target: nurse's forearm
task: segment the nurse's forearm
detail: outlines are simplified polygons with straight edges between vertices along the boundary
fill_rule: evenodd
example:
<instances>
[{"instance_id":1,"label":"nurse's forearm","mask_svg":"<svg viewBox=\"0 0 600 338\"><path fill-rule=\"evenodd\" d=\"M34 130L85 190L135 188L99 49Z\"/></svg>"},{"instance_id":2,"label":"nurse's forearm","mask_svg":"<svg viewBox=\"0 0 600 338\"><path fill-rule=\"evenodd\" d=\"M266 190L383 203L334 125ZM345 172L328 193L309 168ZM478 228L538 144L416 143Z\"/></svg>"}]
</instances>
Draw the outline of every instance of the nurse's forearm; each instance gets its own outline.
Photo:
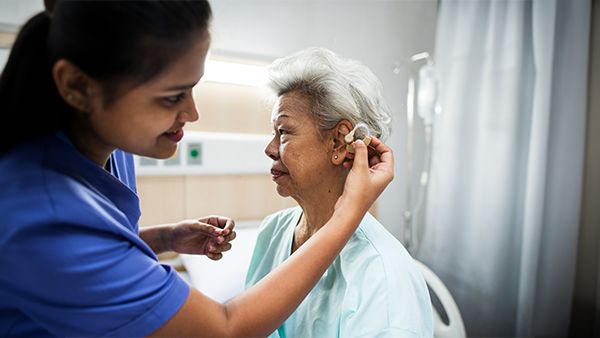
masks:
<instances>
[{"instance_id":1,"label":"nurse's forearm","mask_svg":"<svg viewBox=\"0 0 600 338\"><path fill-rule=\"evenodd\" d=\"M139 233L140 238L153 250L155 254L159 254L165 252L170 251L167 239L170 228L173 224L163 224L165 225L160 225L145 227L140 228Z\"/></svg>"},{"instance_id":2,"label":"nurse's forearm","mask_svg":"<svg viewBox=\"0 0 600 338\"><path fill-rule=\"evenodd\" d=\"M288 318L311 290L341 251L358 226L364 215L363 211L353 209L346 212L335 213L330 221L315 234L281 265L266 276L257 284L225 304L228 319L227 326L230 330L229 336L266 336L270 334Z\"/></svg>"},{"instance_id":3,"label":"nurse's forearm","mask_svg":"<svg viewBox=\"0 0 600 338\"><path fill-rule=\"evenodd\" d=\"M225 304L220 304L191 287L187 300L175 315L160 328L150 335L158 337L168 336L247 337L265 337L277 329L293 312L311 290L338 255L354 232L367 210L355 204L339 208L327 223L282 264L251 288L245 291Z\"/></svg>"}]
</instances>

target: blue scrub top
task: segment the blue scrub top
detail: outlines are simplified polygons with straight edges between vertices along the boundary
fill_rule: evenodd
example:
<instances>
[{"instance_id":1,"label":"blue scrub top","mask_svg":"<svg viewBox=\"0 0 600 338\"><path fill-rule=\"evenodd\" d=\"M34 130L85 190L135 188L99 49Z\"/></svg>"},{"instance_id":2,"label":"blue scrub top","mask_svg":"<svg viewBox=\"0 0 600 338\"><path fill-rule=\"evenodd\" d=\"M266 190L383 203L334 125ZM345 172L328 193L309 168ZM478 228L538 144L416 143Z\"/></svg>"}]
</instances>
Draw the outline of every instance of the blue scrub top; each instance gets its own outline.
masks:
<instances>
[{"instance_id":1,"label":"blue scrub top","mask_svg":"<svg viewBox=\"0 0 600 338\"><path fill-rule=\"evenodd\" d=\"M40 137L22 144L0 157L0 275L0 337L130 336L145 336L160 327L177 312L188 296L189 287L170 266L159 264L156 255L138 236L139 202L136 191L132 155L117 150L111 157L111 174L79 153L64 136L59 133Z\"/></svg>"}]
</instances>

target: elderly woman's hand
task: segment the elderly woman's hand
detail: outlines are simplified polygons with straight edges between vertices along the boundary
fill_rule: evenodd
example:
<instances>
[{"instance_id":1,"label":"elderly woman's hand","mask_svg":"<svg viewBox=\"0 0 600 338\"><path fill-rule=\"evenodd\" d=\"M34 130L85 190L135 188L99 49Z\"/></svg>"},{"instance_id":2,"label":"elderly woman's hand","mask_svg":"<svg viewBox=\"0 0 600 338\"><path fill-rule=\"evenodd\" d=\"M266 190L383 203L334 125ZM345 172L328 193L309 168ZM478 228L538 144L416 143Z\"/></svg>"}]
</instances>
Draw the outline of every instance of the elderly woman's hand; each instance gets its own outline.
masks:
<instances>
[{"instance_id":1,"label":"elderly woman's hand","mask_svg":"<svg viewBox=\"0 0 600 338\"><path fill-rule=\"evenodd\" d=\"M168 239L169 246L171 250L179 253L192 254L203 254L213 260L218 260L222 258L222 252L228 251L232 246L230 242L236 237L236 233L233 229L235 225L234 221L226 217L214 216L210 216L195 220L187 220L174 224L169 232Z\"/></svg>"},{"instance_id":2,"label":"elderly woman's hand","mask_svg":"<svg viewBox=\"0 0 600 338\"><path fill-rule=\"evenodd\" d=\"M368 148L359 140L354 143L355 154L347 154L348 161L344 162L344 166L351 168L346 181L343 194L336 205L336 210L343 202L355 203L367 210L393 179L394 175L393 167L394 163L392 150L377 138L371 136L372 140Z\"/></svg>"}]
</instances>

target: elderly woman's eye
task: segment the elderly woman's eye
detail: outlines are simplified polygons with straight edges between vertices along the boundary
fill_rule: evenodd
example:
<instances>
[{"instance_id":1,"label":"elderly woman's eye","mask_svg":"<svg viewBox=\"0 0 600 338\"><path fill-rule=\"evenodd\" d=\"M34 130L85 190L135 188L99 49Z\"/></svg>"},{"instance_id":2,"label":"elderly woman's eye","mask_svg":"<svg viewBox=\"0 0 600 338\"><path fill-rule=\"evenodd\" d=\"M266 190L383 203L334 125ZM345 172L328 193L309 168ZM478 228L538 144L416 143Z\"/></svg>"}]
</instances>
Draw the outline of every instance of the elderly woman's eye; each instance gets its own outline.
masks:
<instances>
[{"instance_id":1,"label":"elderly woman's eye","mask_svg":"<svg viewBox=\"0 0 600 338\"><path fill-rule=\"evenodd\" d=\"M286 133L288 132L282 129L278 129L278 133L281 135L284 135L282 134Z\"/></svg>"}]
</instances>

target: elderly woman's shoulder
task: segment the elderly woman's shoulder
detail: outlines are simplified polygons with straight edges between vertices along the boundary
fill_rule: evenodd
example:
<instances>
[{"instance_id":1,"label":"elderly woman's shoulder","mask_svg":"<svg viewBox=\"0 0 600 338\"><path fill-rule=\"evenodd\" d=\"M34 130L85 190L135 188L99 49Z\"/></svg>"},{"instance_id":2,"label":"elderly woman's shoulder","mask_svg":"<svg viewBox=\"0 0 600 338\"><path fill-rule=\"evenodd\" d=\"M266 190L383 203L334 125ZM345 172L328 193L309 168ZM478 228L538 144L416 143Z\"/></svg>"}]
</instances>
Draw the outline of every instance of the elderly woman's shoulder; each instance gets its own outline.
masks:
<instances>
[{"instance_id":1,"label":"elderly woman's shoulder","mask_svg":"<svg viewBox=\"0 0 600 338\"><path fill-rule=\"evenodd\" d=\"M395 268L398 267L398 261L410 262L412 258L400 241L391 233L374 217L368 212L361 224L344 249L343 254L350 256L356 255L361 257L361 260L370 261L370 264L378 264ZM373 263L376 261L380 263Z\"/></svg>"},{"instance_id":2,"label":"elderly woman's shoulder","mask_svg":"<svg viewBox=\"0 0 600 338\"><path fill-rule=\"evenodd\" d=\"M367 213L363 219L355 235L359 237L363 236L365 241L367 240L375 245L384 245L389 247L404 248L400 242L389 231L385 226L381 223L371 214Z\"/></svg>"}]
</instances>

